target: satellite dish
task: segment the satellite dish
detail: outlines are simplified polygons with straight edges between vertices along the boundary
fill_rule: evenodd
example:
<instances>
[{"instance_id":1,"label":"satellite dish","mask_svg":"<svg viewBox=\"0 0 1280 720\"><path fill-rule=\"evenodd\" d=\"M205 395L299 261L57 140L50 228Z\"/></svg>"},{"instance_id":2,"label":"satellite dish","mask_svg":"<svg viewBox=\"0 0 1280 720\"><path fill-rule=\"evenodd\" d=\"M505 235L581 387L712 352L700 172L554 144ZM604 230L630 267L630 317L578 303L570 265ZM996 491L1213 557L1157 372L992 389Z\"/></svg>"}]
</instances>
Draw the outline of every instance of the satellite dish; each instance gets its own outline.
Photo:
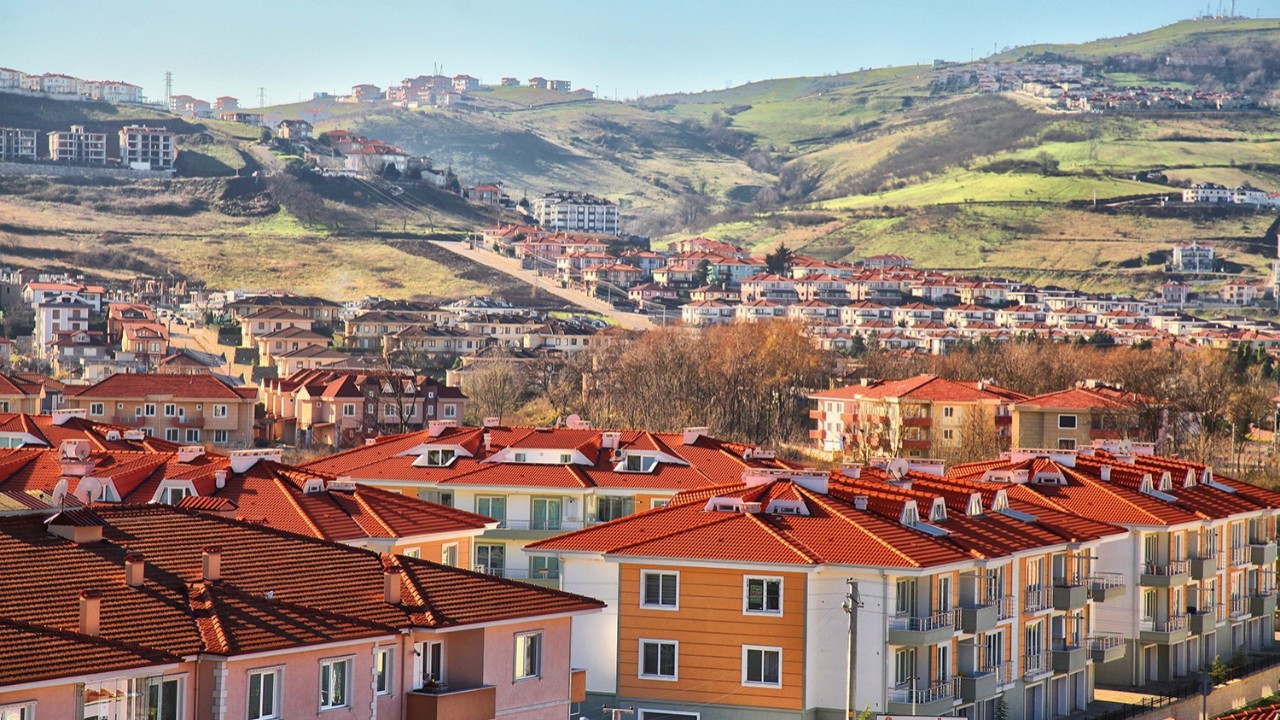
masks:
<instances>
[{"instance_id":1,"label":"satellite dish","mask_svg":"<svg viewBox=\"0 0 1280 720\"><path fill-rule=\"evenodd\" d=\"M54 487L52 494L52 505L61 507L65 502L65 497L68 491L68 482L66 478L61 478Z\"/></svg>"},{"instance_id":2,"label":"satellite dish","mask_svg":"<svg viewBox=\"0 0 1280 720\"><path fill-rule=\"evenodd\" d=\"M566 426L571 428L577 426L581 421L581 417L577 414L570 414L566 419Z\"/></svg>"},{"instance_id":3,"label":"satellite dish","mask_svg":"<svg viewBox=\"0 0 1280 720\"><path fill-rule=\"evenodd\" d=\"M102 482L98 478L90 477L83 477L78 484L74 495L83 503L89 503L94 501L100 499L102 490Z\"/></svg>"},{"instance_id":4,"label":"satellite dish","mask_svg":"<svg viewBox=\"0 0 1280 720\"><path fill-rule=\"evenodd\" d=\"M896 458L889 461L886 467L886 471L895 479L901 480L909 470L909 464L907 460L902 458Z\"/></svg>"}]
</instances>

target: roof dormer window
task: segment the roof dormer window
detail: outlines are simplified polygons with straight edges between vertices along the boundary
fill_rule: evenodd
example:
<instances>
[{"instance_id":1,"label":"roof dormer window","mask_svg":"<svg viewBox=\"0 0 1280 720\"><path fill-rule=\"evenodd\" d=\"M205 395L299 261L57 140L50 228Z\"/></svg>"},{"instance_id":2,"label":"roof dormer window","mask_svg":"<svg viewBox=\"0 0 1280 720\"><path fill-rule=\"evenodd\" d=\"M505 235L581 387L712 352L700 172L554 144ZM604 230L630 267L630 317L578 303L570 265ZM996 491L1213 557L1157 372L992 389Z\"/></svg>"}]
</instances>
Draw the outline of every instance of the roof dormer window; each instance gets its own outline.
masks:
<instances>
[{"instance_id":1,"label":"roof dormer window","mask_svg":"<svg viewBox=\"0 0 1280 720\"><path fill-rule=\"evenodd\" d=\"M413 464L416 467L448 467L453 463L457 456L456 451L451 448L428 448L420 454Z\"/></svg>"},{"instance_id":2,"label":"roof dormer window","mask_svg":"<svg viewBox=\"0 0 1280 720\"><path fill-rule=\"evenodd\" d=\"M652 455L642 454L632 452L628 452L622 455L621 461L616 464L614 468L615 472L642 473L649 473L654 471L658 464L658 458Z\"/></svg>"}]
</instances>

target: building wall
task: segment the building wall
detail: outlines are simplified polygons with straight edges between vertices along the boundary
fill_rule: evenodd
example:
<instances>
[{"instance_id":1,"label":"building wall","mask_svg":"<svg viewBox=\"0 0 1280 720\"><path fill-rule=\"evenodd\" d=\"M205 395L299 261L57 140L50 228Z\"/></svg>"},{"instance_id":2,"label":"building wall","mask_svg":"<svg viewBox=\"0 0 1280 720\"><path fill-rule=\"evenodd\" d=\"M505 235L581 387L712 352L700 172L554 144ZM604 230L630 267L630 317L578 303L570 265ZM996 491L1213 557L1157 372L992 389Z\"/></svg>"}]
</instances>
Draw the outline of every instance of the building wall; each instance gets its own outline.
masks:
<instances>
[{"instance_id":1,"label":"building wall","mask_svg":"<svg viewBox=\"0 0 1280 720\"><path fill-rule=\"evenodd\" d=\"M224 429L228 434L226 446L246 447L251 441L255 400L251 399L221 398L213 399L176 399L157 396L146 398L113 398L68 396L63 404L68 407L85 409L90 420L110 424L118 423L121 419L130 420L128 425L150 431L153 436L164 439L168 429L179 429L178 442L187 443L187 427L200 430L199 444L214 443L215 431ZM203 426L175 425L177 408L183 408L187 419L203 418ZM147 405L155 405L155 416L143 415L138 421L134 421L137 407L145 411ZM227 417L214 417L214 405L227 405ZM175 415L171 417L164 414L166 404L175 404ZM102 414L91 413L91 405L102 403Z\"/></svg>"},{"instance_id":2,"label":"building wall","mask_svg":"<svg viewBox=\"0 0 1280 720\"><path fill-rule=\"evenodd\" d=\"M558 618L484 628L484 683L496 687L496 703L499 716L515 713L515 717L530 720L564 720L568 711L572 619ZM542 665L540 677L518 681L514 679L515 635L530 631L543 631Z\"/></svg>"}]
</instances>

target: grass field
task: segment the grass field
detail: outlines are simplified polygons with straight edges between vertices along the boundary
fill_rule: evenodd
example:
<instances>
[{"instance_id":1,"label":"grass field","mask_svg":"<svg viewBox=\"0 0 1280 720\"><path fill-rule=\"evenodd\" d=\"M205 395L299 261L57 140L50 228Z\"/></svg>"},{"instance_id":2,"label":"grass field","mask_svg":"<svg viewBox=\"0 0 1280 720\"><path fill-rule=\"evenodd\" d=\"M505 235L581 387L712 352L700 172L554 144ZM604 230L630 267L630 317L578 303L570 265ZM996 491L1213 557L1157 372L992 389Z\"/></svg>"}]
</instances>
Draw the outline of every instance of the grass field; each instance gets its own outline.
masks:
<instances>
[{"instance_id":1,"label":"grass field","mask_svg":"<svg viewBox=\"0 0 1280 720\"><path fill-rule=\"evenodd\" d=\"M1062 203L1071 201L1101 199L1164 191L1163 186L1104 177L1062 176L1045 176L1029 173L1009 173L1005 174L958 170L922 183L874 195L845 197L820 204L823 209L854 209L884 206L915 206L978 202L1043 202Z\"/></svg>"}]
</instances>

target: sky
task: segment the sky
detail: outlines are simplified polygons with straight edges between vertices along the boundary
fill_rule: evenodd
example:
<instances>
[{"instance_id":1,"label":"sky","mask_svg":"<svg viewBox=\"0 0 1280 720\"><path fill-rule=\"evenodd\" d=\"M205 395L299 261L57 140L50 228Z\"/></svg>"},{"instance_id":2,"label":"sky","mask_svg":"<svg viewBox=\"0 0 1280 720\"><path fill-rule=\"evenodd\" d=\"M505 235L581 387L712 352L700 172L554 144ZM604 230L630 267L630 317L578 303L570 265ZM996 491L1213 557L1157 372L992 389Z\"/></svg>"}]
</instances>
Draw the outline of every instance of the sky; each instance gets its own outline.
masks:
<instances>
[{"instance_id":1,"label":"sky","mask_svg":"<svg viewBox=\"0 0 1280 720\"><path fill-rule=\"evenodd\" d=\"M506 76L565 79L608 98L714 89L762 79L852 71L867 68L981 57L994 49L1040 42L1078 42L1139 32L1198 15L1230 0L785 0L518 0L393 2L389 0L218 0L202 3L175 0L0 0L0 65L30 73L61 72L88 79L125 80L142 86L149 99L162 99L164 71L173 72L173 91L209 100L232 94L246 107L257 106L261 87L269 105L309 99L313 91L345 93L358 82L384 86L421 73L471 74L487 84ZM1280 0L1236 0L1239 15L1280 15Z\"/></svg>"}]
</instances>

